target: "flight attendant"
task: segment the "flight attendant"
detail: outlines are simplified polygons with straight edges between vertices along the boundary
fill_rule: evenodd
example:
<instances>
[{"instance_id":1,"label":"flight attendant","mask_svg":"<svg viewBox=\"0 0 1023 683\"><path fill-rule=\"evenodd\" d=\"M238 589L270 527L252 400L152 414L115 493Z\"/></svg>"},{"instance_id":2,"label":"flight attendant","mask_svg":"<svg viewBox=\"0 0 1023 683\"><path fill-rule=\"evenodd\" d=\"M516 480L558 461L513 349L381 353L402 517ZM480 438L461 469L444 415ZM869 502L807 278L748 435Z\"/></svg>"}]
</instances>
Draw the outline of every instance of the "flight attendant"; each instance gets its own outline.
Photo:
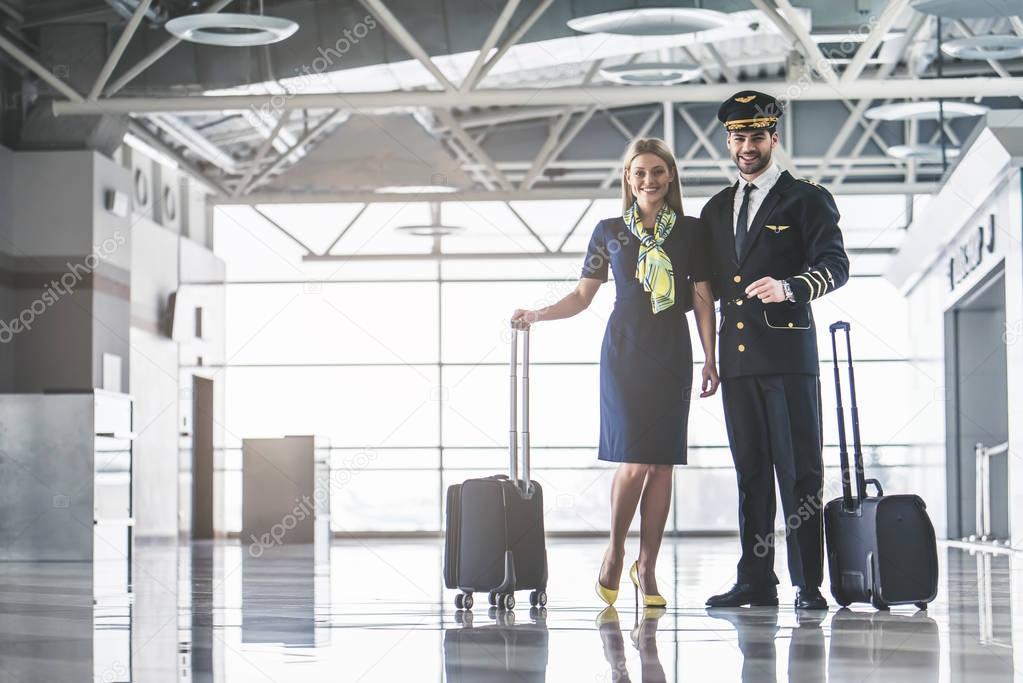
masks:
<instances>
[{"instance_id":1,"label":"flight attendant","mask_svg":"<svg viewBox=\"0 0 1023 683\"><path fill-rule=\"evenodd\" d=\"M713 287L721 302L720 354L723 402L728 436L737 475L741 553L734 588L707 600L708 607L778 605L774 567L775 475L784 511L789 574L797 590L796 609L827 609L827 604L820 592L823 564L822 513L822 439L817 338L810 303L842 286L848 279L849 262L844 248L837 207L829 192L816 184L794 178L771 159L779 139L775 127L782 110L773 97L754 91L741 91L722 103L718 115L725 128L728 151L738 170L737 181L708 200L701 217L709 231L714 257Z\"/></svg>"},{"instance_id":2,"label":"flight attendant","mask_svg":"<svg viewBox=\"0 0 1023 683\"><path fill-rule=\"evenodd\" d=\"M571 317L585 310L610 272L614 275L616 298L602 341L600 368L600 434L598 459L619 463L612 482L610 539L595 587L601 601L614 604L625 563L625 540L638 506L641 518L640 551L628 574L645 606L658 607L667 604L656 588L655 567L671 501L673 466L687 463L687 425L692 389L693 359L686 312L693 309L705 357L702 373L702 398L715 394L719 382L715 364L715 322L706 237L700 220L683 214L677 166L671 151L661 139L647 138L634 140L625 153L622 170L622 214L600 221L593 232L576 289L556 303L538 310L516 309L511 320L525 324Z\"/></svg>"}]
</instances>

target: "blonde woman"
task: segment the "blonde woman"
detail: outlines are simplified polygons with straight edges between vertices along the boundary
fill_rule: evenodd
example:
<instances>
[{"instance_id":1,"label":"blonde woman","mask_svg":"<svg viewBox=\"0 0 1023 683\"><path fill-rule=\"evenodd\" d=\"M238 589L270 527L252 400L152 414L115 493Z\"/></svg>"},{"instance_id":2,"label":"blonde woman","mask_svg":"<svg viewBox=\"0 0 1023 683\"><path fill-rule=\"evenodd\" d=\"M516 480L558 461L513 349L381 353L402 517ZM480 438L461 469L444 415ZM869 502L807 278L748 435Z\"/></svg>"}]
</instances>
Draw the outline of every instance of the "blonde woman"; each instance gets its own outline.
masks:
<instances>
[{"instance_id":1,"label":"blonde woman","mask_svg":"<svg viewBox=\"0 0 1023 683\"><path fill-rule=\"evenodd\" d=\"M715 324L708 245L700 220L683 214L677 165L669 148L660 138L641 138L630 143L622 163L622 215L600 221L592 234L580 279L575 290L551 306L536 310L515 309L511 320L526 324L572 317L585 310L610 271L614 274L616 301L603 338L600 366L600 460L620 463L614 475L611 494L611 534L596 584L596 593L608 606L615 602L625 562L625 540L638 506L641 517L639 556L628 571L638 598L648 608L666 605L656 586L655 567L671 501L673 467L687 462L687 424L692 387L693 359L686 312L693 309L706 359L702 371L701 398L715 394L719 383L715 359Z\"/></svg>"}]
</instances>

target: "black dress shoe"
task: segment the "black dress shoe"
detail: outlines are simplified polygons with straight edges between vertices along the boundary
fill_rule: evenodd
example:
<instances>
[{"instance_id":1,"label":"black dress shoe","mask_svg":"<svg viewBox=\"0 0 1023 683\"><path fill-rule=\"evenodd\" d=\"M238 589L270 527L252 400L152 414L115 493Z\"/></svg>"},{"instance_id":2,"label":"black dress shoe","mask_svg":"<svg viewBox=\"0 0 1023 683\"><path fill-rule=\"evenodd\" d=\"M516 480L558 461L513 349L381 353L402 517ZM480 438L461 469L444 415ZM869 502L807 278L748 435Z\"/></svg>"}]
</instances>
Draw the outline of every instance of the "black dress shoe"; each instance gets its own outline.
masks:
<instances>
[{"instance_id":1,"label":"black dress shoe","mask_svg":"<svg viewBox=\"0 0 1023 683\"><path fill-rule=\"evenodd\" d=\"M728 592L710 597L706 602L707 607L739 607L748 605L752 607L763 606L778 606L777 589L773 586L759 586L747 583L736 583Z\"/></svg>"},{"instance_id":2,"label":"black dress shoe","mask_svg":"<svg viewBox=\"0 0 1023 683\"><path fill-rule=\"evenodd\" d=\"M828 610L827 600L823 597L818 588L803 588L798 591L794 605L796 610Z\"/></svg>"}]
</instances>

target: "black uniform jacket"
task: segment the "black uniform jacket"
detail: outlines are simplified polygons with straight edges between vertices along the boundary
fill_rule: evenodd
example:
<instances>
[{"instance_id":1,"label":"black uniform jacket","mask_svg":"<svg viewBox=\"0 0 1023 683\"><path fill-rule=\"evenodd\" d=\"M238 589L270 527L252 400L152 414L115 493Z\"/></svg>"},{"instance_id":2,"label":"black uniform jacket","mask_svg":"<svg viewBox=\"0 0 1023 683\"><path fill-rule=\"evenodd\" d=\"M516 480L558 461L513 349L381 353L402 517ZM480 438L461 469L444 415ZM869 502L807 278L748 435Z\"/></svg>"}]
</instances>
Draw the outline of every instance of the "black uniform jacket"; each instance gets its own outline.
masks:
<instances>
[{"instance_id":1,"label":"black uniform jacket","mask_svg":"<svg viewBox=\"0 0 1023 683\"><path fill-rule=\"evenodd\" d=\"M743 253L737 259L734 244L733 202L738 182L716 194L704 207L701 217L709 234L713 264L712 284L715 295L721 302L721 317L719 357L721 378L773 374L819 374L817 340L810 302L840 287L847 281L849 264L838 223L839 213L833 198L827 190L808 181L796 180L785 170L767 195L750 223ZM751 283L766 276L789 282L796 301L764 304L756 298L748 299L744 290Z\"/></svg>"}]
</instances>

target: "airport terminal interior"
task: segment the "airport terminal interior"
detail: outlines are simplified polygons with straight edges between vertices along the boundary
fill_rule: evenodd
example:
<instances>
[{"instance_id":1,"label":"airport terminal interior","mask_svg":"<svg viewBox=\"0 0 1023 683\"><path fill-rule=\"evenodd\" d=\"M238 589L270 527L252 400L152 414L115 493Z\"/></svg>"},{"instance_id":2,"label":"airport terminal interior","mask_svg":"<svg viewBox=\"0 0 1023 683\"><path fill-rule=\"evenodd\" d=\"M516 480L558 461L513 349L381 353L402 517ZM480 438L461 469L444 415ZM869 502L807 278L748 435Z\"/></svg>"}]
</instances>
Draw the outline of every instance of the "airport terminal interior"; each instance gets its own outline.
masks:
<instances>
[{"instance_id":1,"label":"airport terminal interior","mask_svg":"<svg viewBox=\"0 0 1023 683\"><path fill-rule=\"evenodd\" d=\"M1003 0L0 0L0 681L7 683L621 682L738 681L1007 681L1023 679L1023 1ZM700 307L686 313L690 274L664 270L666 232L628 232L635 159L626 149L638 138L658 138L675 162L686 226L746 244L748 254L789 251L796 269L735 273L734 292L762 277L784 297L765 303L714 285L718 367L801 351L819 375L815 441L822 457L823 493L794 511L785 486L795 449L776 426L800 410L775 396L760 433L731 406L748 377L728 377L707 397ZM600 280L593 244L612 219L643 248L634 275L651 293L643 320L685 313L693 360L684 466L652 468L628 536L614 605L597 594L623 474L642 470L606 460L613 412L616 288L634 278L611 242L597 263L613 263L611 278L575 316L511 325L516 310L543 311ZM740 516L752 514L738 469L755 432L771 436L761 492L769 533L750 552L774 559L778 598L709 607L706 603L739 581ZM743 160L729 145L766 143L777 187L796 187L803 205L770 190L759 211L738 193ZM806 596L788 569L813 563L801 539L820 520L824 609L796 607ZM818 225L837 226L849 281L814 263ZM628 567L651 552L647 534L667 512L658 560L634 588ZM712 238L686 267L719 274ZM629 399L652 411L666 370ZM657 312L666 271L676 309ZM774 325L767 310L806 310Z\"/></svg>"}]
</instances>

